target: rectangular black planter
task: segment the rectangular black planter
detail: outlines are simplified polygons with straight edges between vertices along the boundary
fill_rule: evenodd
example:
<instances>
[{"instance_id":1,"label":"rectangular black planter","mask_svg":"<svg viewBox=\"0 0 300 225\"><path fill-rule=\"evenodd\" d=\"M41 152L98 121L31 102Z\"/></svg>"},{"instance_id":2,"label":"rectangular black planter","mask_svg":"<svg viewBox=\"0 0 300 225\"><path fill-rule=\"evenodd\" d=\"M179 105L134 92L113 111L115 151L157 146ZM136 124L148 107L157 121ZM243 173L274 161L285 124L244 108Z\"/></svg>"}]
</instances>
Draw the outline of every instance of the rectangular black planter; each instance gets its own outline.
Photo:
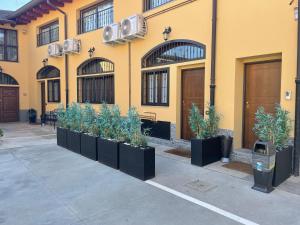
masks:
<instances>
[{"instance_id":1,"label":"rectangular black planter","mask_svg":"<svg viewBox=\"0 0 300 225\"><path fill-rule=\"evenodd\" d=\"M81 147L81 133L68 130L67 135L68 133L67 137L68 137L67 141L68 145L68 149L76 153L80 154L81 150L80 151Z\"/></svg>"},{"instance_id":2,"label":"rectangular black planter","mask_svg":"<svg viewBox=\"0 0 300 225\"><path fill-rule=\"evenodd\" d=\"M132 176L144 181L152 178L155 177L155 149L151 147L144 148L134 147L127 144L120 144L119 166L121 171Z\"/></svg>"},{"instance_id":3,"label":"rectangular black planter","mask_svg":"<svg viewBox=\"0 0 300 225\"><path fill-rule=\"evenodd\" d=\"M292 173L292 169L293 151L293 146L289 146L281 151L277 151L276 154L276 160L273 179L273 186L276 187L278 186L290 177Z\"/></svg>"},{"instance_id":4,"label":"rectangular black planter","mask_svg":"<svg viewBox=\"0 0 300 225\"><path fill-rule=\"evenodd\" d=\"M200 166L201 167L220 160L222 158L221 145L221 138L219 137L212 137L214 138L202 139L192 139L191 142L191 163L194 165Z\"/></svg>"},{"instance_id":5,"label":"rectangular black planter","mask_svg":"<svg viewBox=\"0 0 300 225\"><path fill-rule=\"evenodd\" d=\"M119 169L119 148L120 142L100 138L99 137L97 141L98 153L98 161L106 165L116 169Z\"/></svg>"},{"instance_id":6,"label":"rectangular black planter","mask_svg":"<svg viewBox=\"0 0 300 225\"><path fill-rule=\"evenodd\" d=\"M81 137L81 154L86 157L93 160L97 161L98 157L97 150L97 139L98 137L91 136L87 134L82 134Z\"/></svg>"},{"instance_id":7,"label":"rectangular black planter","mask_svg":"<svg viewBox=\"0 0 300 225\"><path fill-rule=\"evenodd\" d=\"M67 141L68 137L67 139L68 130L64 128L57 127L57 145L62 146L60 147L68 148L68 143Z\"/></svg>"}]
</instances>

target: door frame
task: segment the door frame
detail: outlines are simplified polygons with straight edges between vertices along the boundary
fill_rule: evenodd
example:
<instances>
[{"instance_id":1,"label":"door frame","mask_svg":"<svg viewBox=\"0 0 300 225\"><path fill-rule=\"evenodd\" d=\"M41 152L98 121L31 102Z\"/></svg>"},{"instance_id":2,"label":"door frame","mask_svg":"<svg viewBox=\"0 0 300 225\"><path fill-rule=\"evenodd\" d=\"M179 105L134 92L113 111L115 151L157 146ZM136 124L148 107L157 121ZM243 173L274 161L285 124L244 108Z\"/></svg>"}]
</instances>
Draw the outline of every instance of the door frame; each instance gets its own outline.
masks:
<instances>
[{"instance_id":1,"label":"door frame","mask_svg":"<svg viewBox=\"0 0 300 225\"><path fill-rule=\"evenodd\" d=\"M246 67L249 65L258 64L262 64L276 62L280 62L282 66L282 60L283 59L273 59L275 60L270 60L260 61L254 62L244 63L244 67L243 82L243 92L242 115L242 148L244 149L248 149L244 147L245 145L245 113L246 107L245 109L246 95ZM281 68L281 70L280 72L282 76L282 67ZM281 79L280 82L281 84ZM281 90L280 91L281 93Z\"/></svg>"},{"instance_id":2,"label":"door frame","mask_svg":"<svg viewBox=\"0 0 300 225\"><path fill-rule=\"evenodd\" d=\"M184 139L183 138L183 107L182 103L183 99L183 73L186 71L191 71L200 69L201 71L203 68L204 72L204 100L205 98L205 67L198 66L196 67L195 67L183 69L180 72L180 92L181 90L180 97L180 139L182 140L186 140ZM205 112L205 107L204 110ZM187 139L186 141L188 141ZM204 102L205 104L205 101Z\"/></svg>"}]
</instances>

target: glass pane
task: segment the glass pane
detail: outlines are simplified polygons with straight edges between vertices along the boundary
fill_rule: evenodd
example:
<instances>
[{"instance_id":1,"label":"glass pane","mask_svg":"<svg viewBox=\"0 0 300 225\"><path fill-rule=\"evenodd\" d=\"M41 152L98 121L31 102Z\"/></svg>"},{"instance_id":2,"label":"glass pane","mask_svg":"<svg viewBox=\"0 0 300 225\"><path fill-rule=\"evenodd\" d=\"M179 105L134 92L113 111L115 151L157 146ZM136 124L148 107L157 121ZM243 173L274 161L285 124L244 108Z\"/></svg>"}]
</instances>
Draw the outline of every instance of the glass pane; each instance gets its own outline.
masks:
<instances>
[{"instance_id":1,"label":"glass pane","mask_svg":"<svg viewBox=\"0 0 300 225\"><path fill-rule=\"evenodd\" d=\"M0 45L0 60L4 60L4 47Z\"/></svg>"},{"instance_id":2,"label":"glass pane","mask_svg":"<svg viewBox=\"0 0 300 225\"><path fill-rule=\"evenodd\" d=\"M83 28L84 32L86 32L94 30L97 28L97 9L93 9L89 11L83 13L83 19L82 24L83 22Z\"/></svg>"},{"instance_id":3,"label":"glass pane","mask_svg":"<svg viewBox=\"0 0 300 225\"><path fill-rule=\"evenodd\" d=\"M0 28L0 45L3 45L4 43L4 30L1 30Z\"/></svg>"},{"instance_id":4,"label":"glass pane","mask_svg":"<svg viewBox=\"0 0 300 225\"><path fill-rule=\"evenodd\" d=\"M17 35L16 31L11 30L7 30L6 33L7 37L6 38L7 43L5 44L12 46L17 46Z\"/></svg>"},{"instance_id":5,"label":"glass pane","mask_svg":"<svg viewBox=\"0 0 300 225\"><path fill-rule=\"evenodd\" d=\"M53 100L57 102L59 101L59 90L60 92L59 87L59 81L56 81L54 84L54 99Z\"/></svg>"},{"instance_id":6,"label":"glass pane","mask_svg":"<svg viewBox=\"0 0 300 225\"><path fill-rule=\"evenodd\" d=\"M48 84L48 100L49 102L53 102L54 98L53 100L53 94L52 96L53 90L53 81L49 81Z\"/></svg>"},{"instance_id":7,"label":"glass pane","mask_svg":"<svg viewBox=\"0 0 300 225\"><path fill-rule=\"evenodd\" d=\"M6 57L8 61L17 61L17 48L15 47L8 47L6 48L7 52L7 57Z\"/></svg>"},{"instance_id":8,"label":"glass pane","mask_svg":"<svg viewBox=\"0 0 300 225\"><path fill-rule=\"evenodd\" d=\"M167 72L163 72L162 75L162 85L161 89L162 87L161 94L161 102L165 104L168 103L168 76Z\"/></svg>"}]
</instances>

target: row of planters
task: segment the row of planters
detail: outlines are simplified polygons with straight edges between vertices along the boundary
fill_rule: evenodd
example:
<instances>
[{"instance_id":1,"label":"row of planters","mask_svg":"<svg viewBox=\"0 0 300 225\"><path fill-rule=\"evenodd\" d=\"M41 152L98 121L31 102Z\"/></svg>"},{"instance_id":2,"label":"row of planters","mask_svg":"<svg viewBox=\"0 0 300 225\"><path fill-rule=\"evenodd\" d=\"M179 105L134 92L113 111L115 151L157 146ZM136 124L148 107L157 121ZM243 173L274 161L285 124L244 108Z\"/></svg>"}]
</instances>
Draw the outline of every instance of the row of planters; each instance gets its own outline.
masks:
<instances>
[{"instance_id":1,"label":"row of planters","mask_svg":"<svg viewBox=\"0 0 300 225\"><path fill-rule=\"evenodd\" d=\"M123 172L142 180L152 179L155 175L155 149L148 146L145 134L141 132L141 127L142 123L138 114L135 108L129 109L126 117L122 117L118 105L110 106L103 104L99 113L96 113L91 104L85 104L83 108L78 103L74 103L65 110L62 106L58 108L57 113L58 118L57 139L57 144L61 146L84 156L88 158L102 163L115 169L119 169Z\"/></svg>"},{"instance_id":2,"label":"row of planters","mask_svg":"<svg viewBox=\"0 0 300 225\"><path fill-rule=\"evenodd\" d=\"M288 145L289 139L289 135L291 131L291 121L289 117L289 112L285 110L279 105L276 105L274 114L266 113L263 107L260 107L255 114L256 119L253 131L259 139L255 145L253 150L260 150L255 148L255 146L260 146L257 148L265 147L265 150L269 149L273 154L274 157L273 164L269 157L267 161L269 165L268 168L271 172L269 175L257 173L257 170L263 171L264 170L263 166L267 164L264 160L256 161L254 166L253 164L255 183L261 183L257 186L265 186L265 185L277 187L292 175L292 167L293 147ZM195 136L195 138L191 140L191 163L198 166L204 166L214 162L219 161L222 157L229 158L231 147L232 149L232 137L222 136L218 135L219 131L219 126L220 116L216 111L214 106L209 106L205 118L200 112L197 106L193 105L190 111L189 121L190 127ZM267 155L267 151L260 153ZM265 190L264 188L260 188L260 190ZM253 158L256 156L253 153ZM267 190L271 190L269 187Z\"/></svg>"}]
</instances>

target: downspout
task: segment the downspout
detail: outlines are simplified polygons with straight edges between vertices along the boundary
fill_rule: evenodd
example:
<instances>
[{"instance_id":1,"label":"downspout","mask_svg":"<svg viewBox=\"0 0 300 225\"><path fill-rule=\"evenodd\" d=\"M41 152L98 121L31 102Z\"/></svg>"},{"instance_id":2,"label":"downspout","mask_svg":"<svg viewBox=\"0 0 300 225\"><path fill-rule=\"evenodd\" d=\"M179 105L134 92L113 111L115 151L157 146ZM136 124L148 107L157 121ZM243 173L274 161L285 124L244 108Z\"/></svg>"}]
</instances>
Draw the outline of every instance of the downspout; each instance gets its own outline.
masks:
<instances>
[{"instance_id":1,"label":"downspout","mask_svg":"<svg viewBox=\"0 0 300 225\"><path fill-rule=\"evenodd\" d=\"M69 105L69 58L68 54L65 54L65 83L66 101L66 107L70 106ZM50 2L50 0L47 0L47 4L54 8L58 11L64 15L64 39L67 40L68 38L68 18L66 12L65 12Z\"/></svg>"},{"instance_id":2,"label":"downspout","mask_svg":"<svg viewBox=\"0 0 300 225\"><path fill-rule=\"evenodd\" d=\"M300 150L300 21L299 23L300 15L300 11L298 10L298 29L297 48L297 76L295 81L296 83L296 91L295 110L295 126L294 153L294 166L293 171L295 176L299 176L299 170ZM300 8L300 0L298 2L298 8L299 10Z\"/></svg>"},{"instance_id":3,"label":"downspout","mask_svg":"<svg viewBox=\"0 0 300 225\"><path fill-rule=\"evenodd\" d=\"M213 0L212 13L212 34L211 53L211 75L210 94L210 105L213 106L215 105L215 92L216 86L215 82L216 78L216 44L217 26L217 0Z\"/></svg>"},{"instance_id":4,"label":"downspout","mask_svg":"<svg viewBox=\"0 0 300 225\"><path fill-rule=\"evenodd\" d=\"M131 95L132 95L131 91L132 93L131 81L132 77L131 79L132 76L131 65L132 64L131 59L131 44L129 41L128 46L128 60L129 58L128 65L128 71L129 77L128 81L129 85L129 108L131 108L132 104Z\"/></svg>"}]
</instances>

